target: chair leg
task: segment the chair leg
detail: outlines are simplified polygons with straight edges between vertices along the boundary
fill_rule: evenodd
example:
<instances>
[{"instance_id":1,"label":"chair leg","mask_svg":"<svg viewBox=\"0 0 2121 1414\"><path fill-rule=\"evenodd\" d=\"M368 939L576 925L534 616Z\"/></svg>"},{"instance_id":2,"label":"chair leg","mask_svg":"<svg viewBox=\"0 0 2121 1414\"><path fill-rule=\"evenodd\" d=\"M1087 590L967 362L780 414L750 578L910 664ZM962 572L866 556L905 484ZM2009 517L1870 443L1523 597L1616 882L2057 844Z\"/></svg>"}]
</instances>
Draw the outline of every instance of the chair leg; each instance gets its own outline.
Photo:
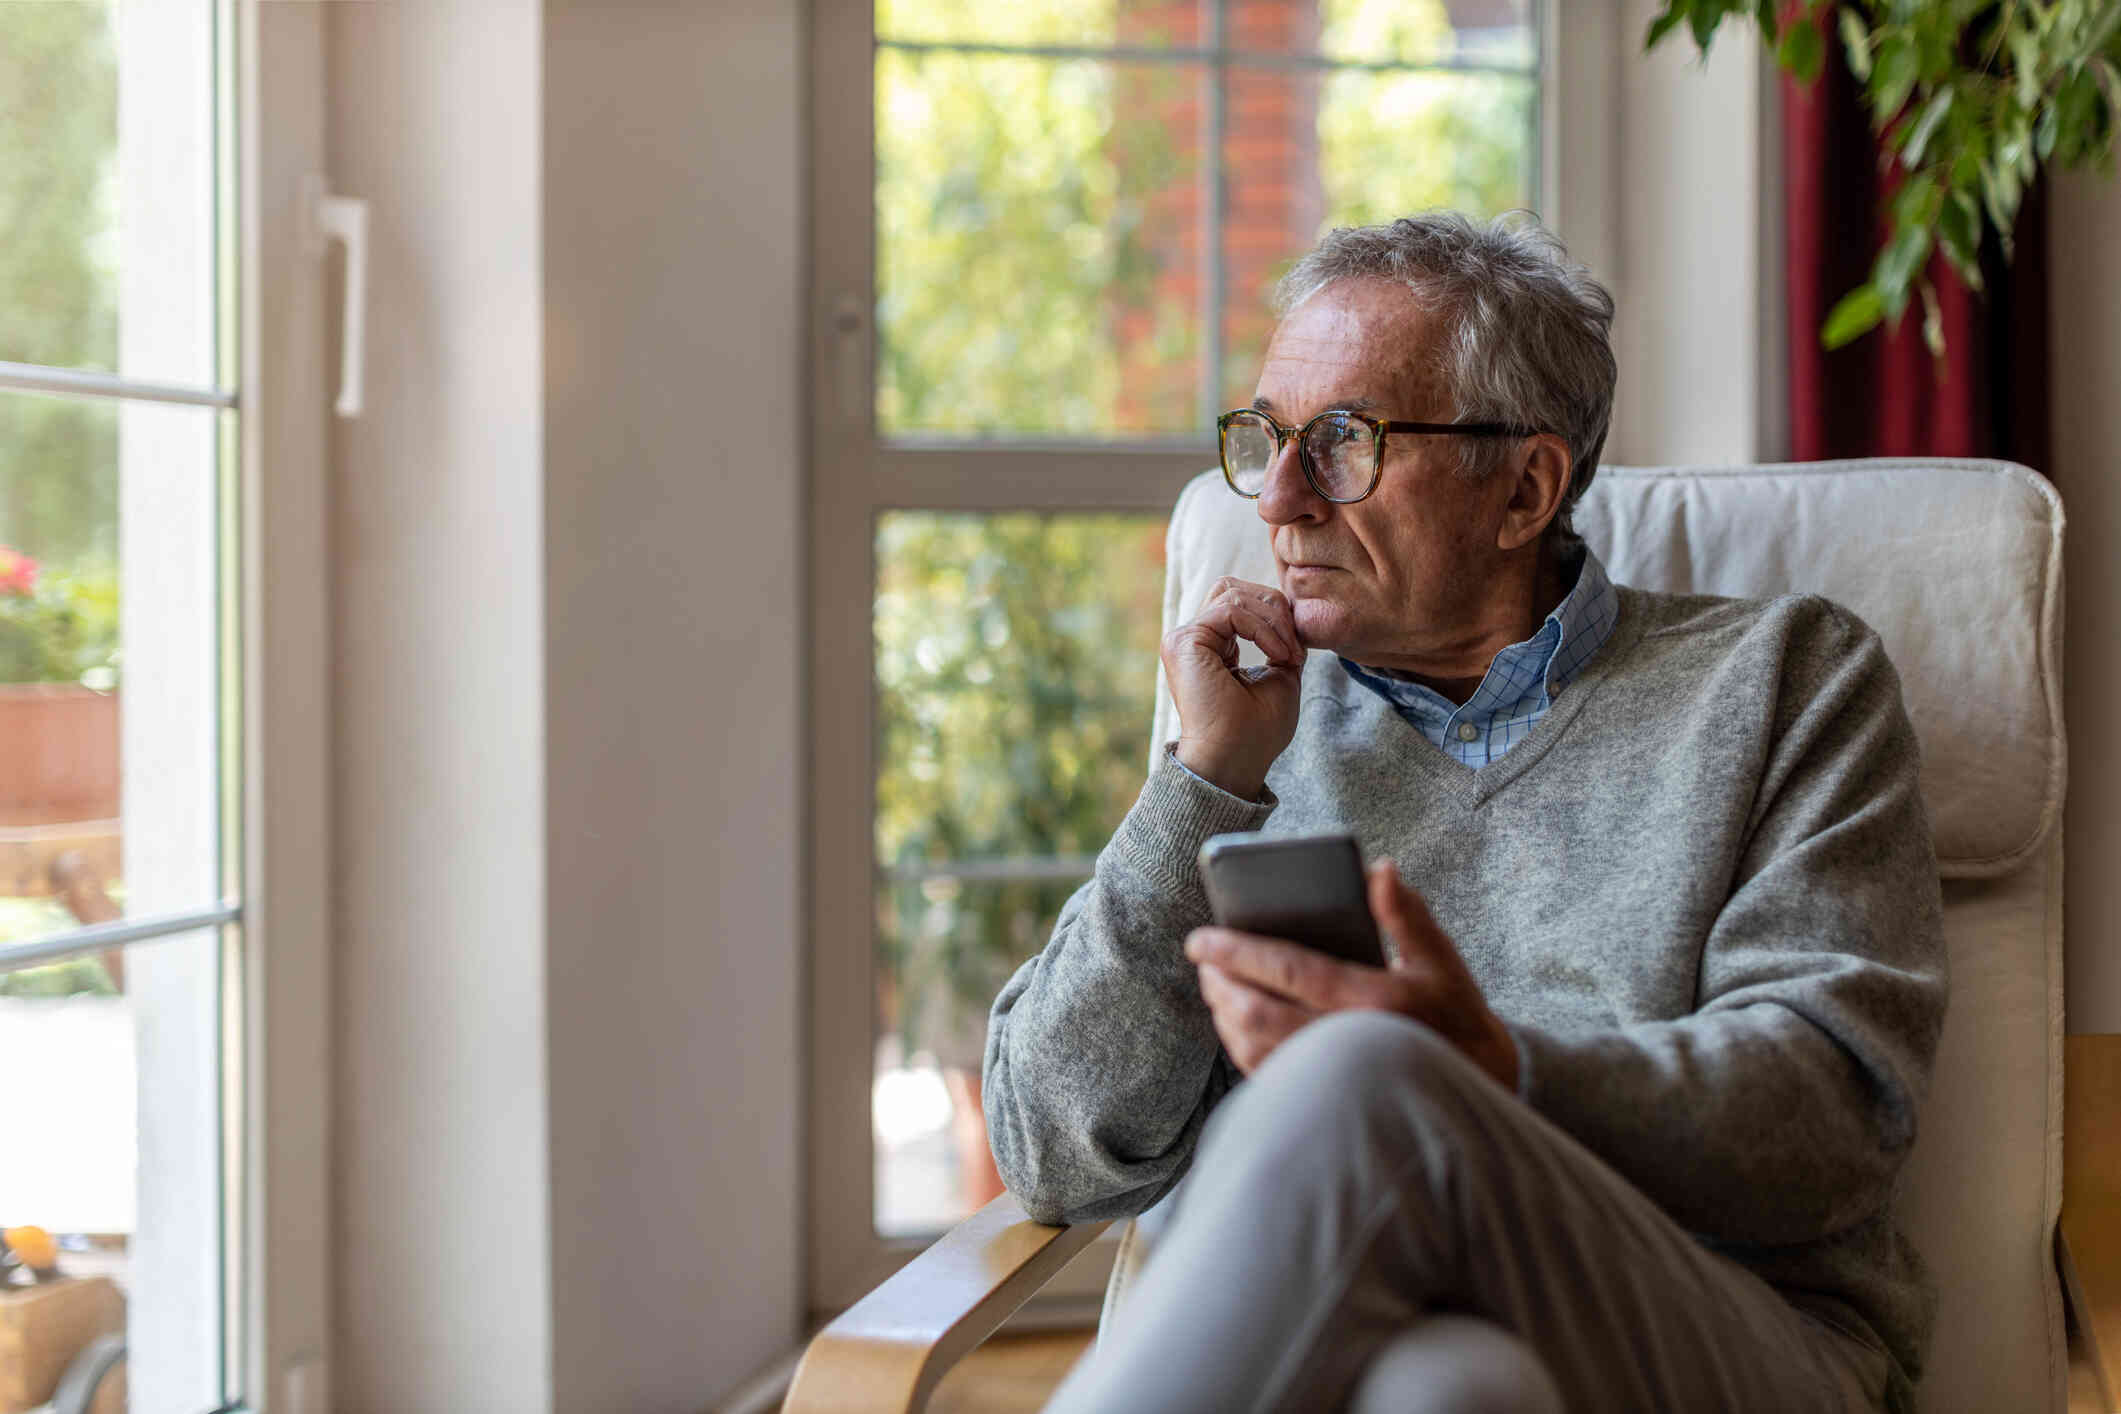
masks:
<instances>
[{"instance_id":1,"label":"chair leg","mask_svg":"<svg viewBox=\"0 0 2121 1414\"><path fill-rule=\"evenodd\" d=\"M105 881L90 859L81 851L70 850L53 858L49 870L52 890L84 927L116 921L124 915L108 894ZM124 950L115 948L104 951L101 960L115 987L122 992L124 988Z\"/></svg>"}]
</instances>

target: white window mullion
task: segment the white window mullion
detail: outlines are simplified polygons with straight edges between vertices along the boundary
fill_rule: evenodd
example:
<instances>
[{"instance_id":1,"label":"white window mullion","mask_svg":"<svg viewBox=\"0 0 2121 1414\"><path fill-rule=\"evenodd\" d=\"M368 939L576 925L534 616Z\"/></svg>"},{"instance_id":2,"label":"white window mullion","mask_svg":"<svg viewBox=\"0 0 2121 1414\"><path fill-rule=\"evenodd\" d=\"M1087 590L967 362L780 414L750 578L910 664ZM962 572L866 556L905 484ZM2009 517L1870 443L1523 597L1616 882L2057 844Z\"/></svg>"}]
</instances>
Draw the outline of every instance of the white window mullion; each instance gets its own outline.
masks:
<instances>
[{"instance_id":1,"label":"white window mullion","mask_svg":"<svg viewBox=\"0 0 2121 1414\"><path fill-rule=\"evenodd\" d=\"M128 910L149 915L195 908L218 898L216 745L218 738L217 412L127 400L118 408L123 800ZM127 955L127 987L135 1028L139 1171L136 1225L130 1252L128 1387L137 1414L193 1414L222 1400L220 949L202 944L137 948ZM111 10L118 69L119 374L190 367L210 373L214 338L215 57L212 6L204 0L120 0Z\"/></svg>"}]
</instances>

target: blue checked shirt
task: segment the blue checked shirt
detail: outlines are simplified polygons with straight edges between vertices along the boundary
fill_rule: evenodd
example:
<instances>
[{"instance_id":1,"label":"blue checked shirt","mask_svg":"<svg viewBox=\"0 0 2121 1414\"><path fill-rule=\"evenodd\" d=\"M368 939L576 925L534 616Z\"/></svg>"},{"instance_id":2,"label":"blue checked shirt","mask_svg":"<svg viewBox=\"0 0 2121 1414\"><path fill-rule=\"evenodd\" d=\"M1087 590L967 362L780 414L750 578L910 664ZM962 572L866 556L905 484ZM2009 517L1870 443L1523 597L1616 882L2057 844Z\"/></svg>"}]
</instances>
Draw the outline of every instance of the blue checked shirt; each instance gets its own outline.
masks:
<instances>
[{"instance_id":1,"label":"blue checked shirt","mask_svg":"<svg viewBox=\"0 0 2121 1414\"><path fill-rule=\"evenodd\" d=\"M1342 666L1353 680L1380 695L1407 721L1438 747L1465 766L1477 768L1497 760L1530 731L1555 698L1593 657L1617 622L1619 602L1598 557L1585 546L1575 584L1533 637L1499 650L1473 696L1461 707L1419 683L1342 659Z\"/></svg>"}]
</instances>

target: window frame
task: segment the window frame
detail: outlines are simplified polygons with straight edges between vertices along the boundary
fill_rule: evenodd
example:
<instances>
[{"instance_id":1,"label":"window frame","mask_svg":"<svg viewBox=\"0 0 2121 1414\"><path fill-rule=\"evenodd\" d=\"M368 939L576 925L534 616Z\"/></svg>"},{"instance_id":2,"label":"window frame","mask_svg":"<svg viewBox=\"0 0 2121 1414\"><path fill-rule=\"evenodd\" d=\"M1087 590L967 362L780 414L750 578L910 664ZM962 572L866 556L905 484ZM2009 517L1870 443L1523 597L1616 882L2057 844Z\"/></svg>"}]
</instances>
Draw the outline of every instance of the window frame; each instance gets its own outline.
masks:
<instances>
[{"instance_id":1,"label":"window frame","mask_svg":"<svg viewBox=\"0 0 2121 1414\"><path fill-rule=\"evenodd\" d=\"M221 1377L232 1408L305 1414L329 1407L331 1243L329 1168L330 887L329 638L324 297L300 202L303 179L326 166L323 8L213 0L217 362L212 388L188 388L64 370L14 367L10 386L44 392L220 407L235 412L235 436L221 445L222 717L237 719L234 789L223 784L223 901L179 919L135 919L42 940L34 947L54 957L168 935L181 921L220 929Z\"/></svg>"},{"instance_id":2,"label":"window frame","mask_svg":"<svg viewBox=\"0 0 2121 1414\"><path fill-rule=\"evenodd\" d=\"M1182 442L971 441L880 437L874 423L874 0L814 0L810 35L810 369L806 690L808 754L806 1015L807 1289L813 1319L844 1309L928 1245L923 1238L878 1238L873 1229L872 1055L875 708L872 625L875 518L886 510L1168 512L1186 481L1216 462L1212 434ZM1532 0L1541 43L1536 127L1541 204L1576 256L1603 273L1613 268L1618 88L1623 15L1617 0ZM1018 1319L1033 1323L1094 1322L1117 1233L1096 1243L1058 1276Z\"/></svg>"}]
</instances>

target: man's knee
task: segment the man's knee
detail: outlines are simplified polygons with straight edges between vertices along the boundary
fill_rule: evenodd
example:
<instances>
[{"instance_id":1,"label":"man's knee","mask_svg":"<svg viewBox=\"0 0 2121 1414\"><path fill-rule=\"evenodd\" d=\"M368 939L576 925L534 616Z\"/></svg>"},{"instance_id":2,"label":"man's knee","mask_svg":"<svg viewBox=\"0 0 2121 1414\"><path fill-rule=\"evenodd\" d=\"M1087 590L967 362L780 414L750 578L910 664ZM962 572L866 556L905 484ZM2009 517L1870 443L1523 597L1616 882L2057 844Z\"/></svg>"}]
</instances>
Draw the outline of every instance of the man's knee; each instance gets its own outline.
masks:
<instances>
[{"instance_id":1,"label":"man's knee","mask_svg":"<svg viewBox=\"0 0 2121 1414\"><path fill-rule=\"evenodd\" d=\"M1311 1111L1388 1106L1443 1093L1461 1093L1484 1078L1474 1064L1432 1028L1406 1017L1382 1011L1340 1011L1323 1016L1288 1038L1236 1093L1255 1086L1255 1095L1286 1094L1296 1096Z\"/></svg>"},{"instance_id":2,"label":"man's knee","mask_svg":"<svg viewBox=\"0 0 2121 1414\"><path fill-rule=\"evenodd\" d=\"M1346 1407L1348 1414L1547 1414L1563 1414L1564 1404L1550 1372L1527 1341L1491 1322L1463 1315L1441 1314L1426 1317L1385 1344L1364 1371Z\"/></svg>"},{"instance_id":3,"label":"man's knee","mask_svg":"<svg viewBox=\"0 0 2121 1414\"><path fill-rule=\"evenodd\" d=\"M1273 1166L1302 1165L1308 1156L1345 1156L1384 1149L1404 1155L1407 1141L1425 1134L1442 1140L1479 1106L1503 1097L1475 1066L1428 1026L1401 1016L1371 1010L1332 1013L1307 1025L1280 1046L1212 1115L1202 1146L1220 1150L1226 1162L1239 1150Z\"/></svg>"}]
</instances>

